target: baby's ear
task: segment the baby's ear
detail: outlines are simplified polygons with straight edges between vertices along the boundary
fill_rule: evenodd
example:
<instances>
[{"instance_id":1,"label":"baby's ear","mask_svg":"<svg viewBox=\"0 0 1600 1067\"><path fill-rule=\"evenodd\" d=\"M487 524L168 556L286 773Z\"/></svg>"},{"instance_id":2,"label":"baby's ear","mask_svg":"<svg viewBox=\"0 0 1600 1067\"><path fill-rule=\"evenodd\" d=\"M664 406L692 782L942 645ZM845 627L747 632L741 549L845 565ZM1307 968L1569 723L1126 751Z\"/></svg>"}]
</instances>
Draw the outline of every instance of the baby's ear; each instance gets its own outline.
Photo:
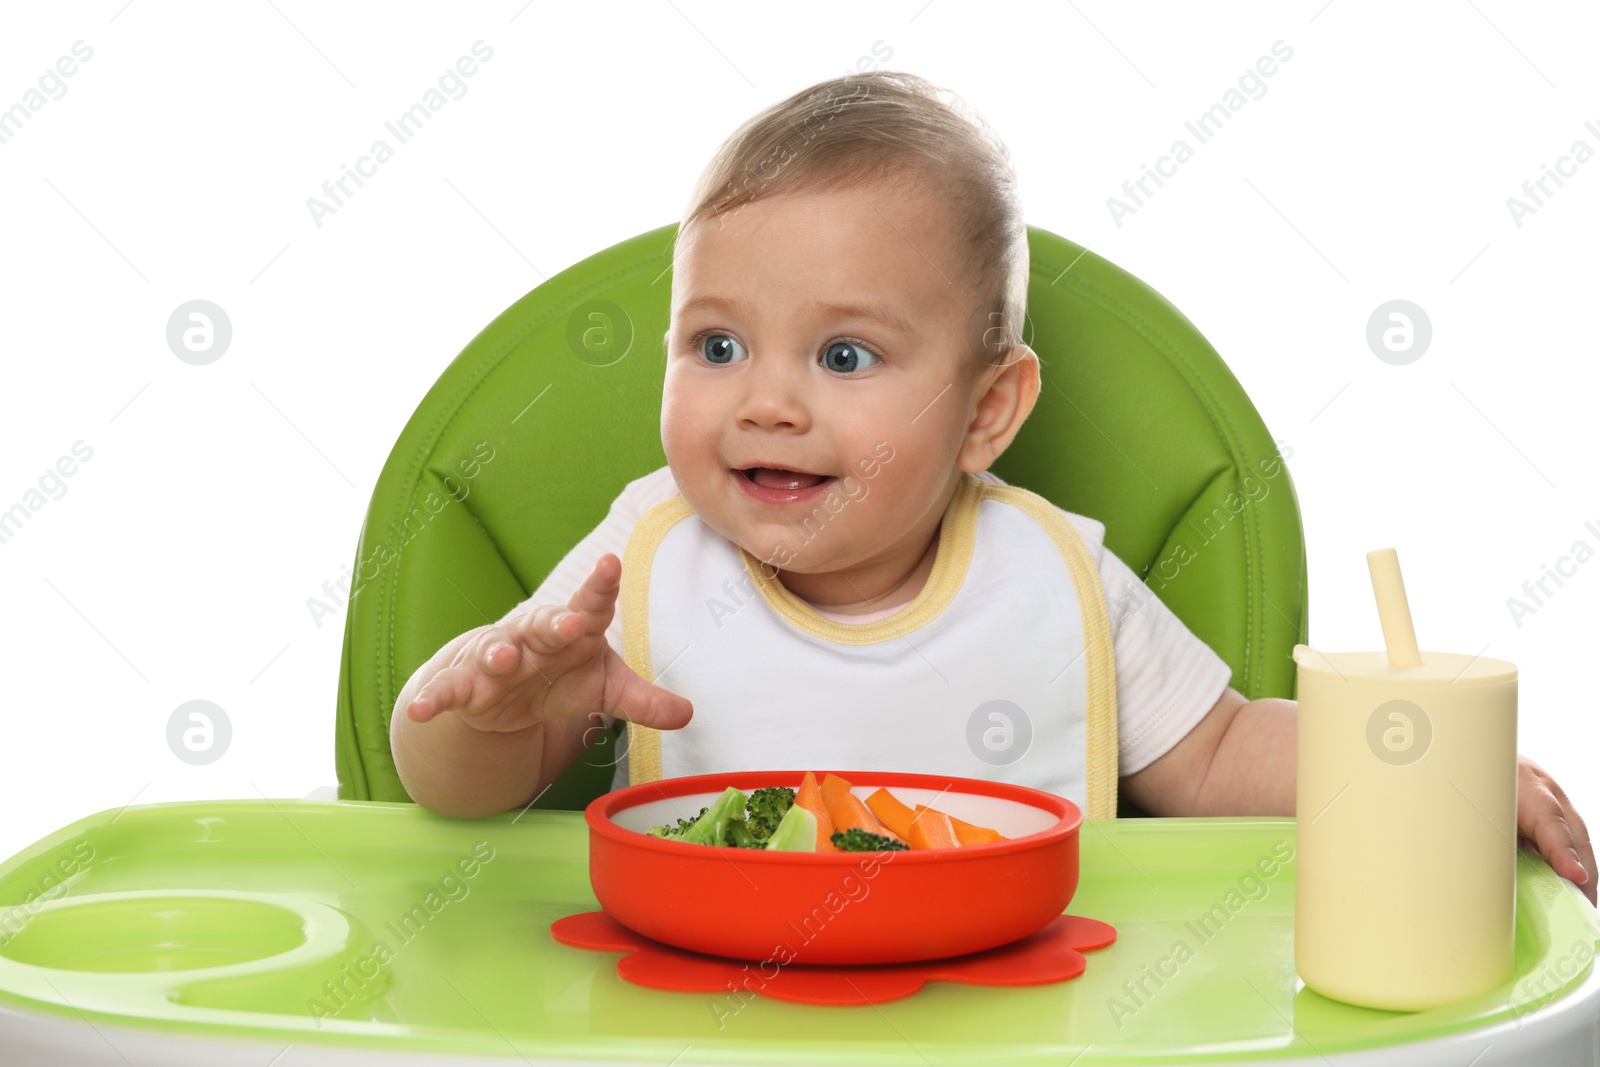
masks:
<instances>
[{"instance_id":1,"label":"baby's ear","mask_svg":"<svg viewBox=\"0 0 1600 1067\"><path fill-rule=\"evenodd\" d=\"M1009 446L1033 408L1040 389L1038 357L1028 345L1018 344L1008 349L1005 358L984 369L977 380L979 395L973 420L969 423L958 457L958 466L974 473L987 469Z\"/></svg>"},{"instance_id":2,"label":"baby's ear","mask_svg":"<svg viewBox=\"0 0 1600 1067\"><path fill-rule=\"evenodd\" d=\"M1032 359L1037 365L1038 361L1037 355L1031 347L1021 342L1010 346L1002 353L986 353L979 371L989 375L991 381L1001 372L1006 371L1022 361Z\"/></svg>"}]
</instances>

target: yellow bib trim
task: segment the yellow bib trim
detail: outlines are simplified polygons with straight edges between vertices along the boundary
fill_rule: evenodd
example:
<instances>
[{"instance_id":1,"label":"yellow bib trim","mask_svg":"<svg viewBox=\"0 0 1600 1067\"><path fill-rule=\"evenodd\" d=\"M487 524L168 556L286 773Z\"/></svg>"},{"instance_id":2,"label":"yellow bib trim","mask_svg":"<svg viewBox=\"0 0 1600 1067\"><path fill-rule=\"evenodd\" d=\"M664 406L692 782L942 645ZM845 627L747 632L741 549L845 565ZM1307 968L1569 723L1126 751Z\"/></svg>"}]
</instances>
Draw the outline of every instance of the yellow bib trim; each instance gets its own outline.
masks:
<instances>
[{"instance_id":1,"label":"yellow bib trim","mask_svg":"<svg viewBox=\"0 0 1600 1067\"><path fill-rule=\"evenodd\" d=\"M1114 652L1104 591L1097 568L1078 531L1060 510L1040 495L1016 486L979 482L980 499L992 499L1015 506L1031 516L1053 538L1071 574L1080 607L1086 666L1086 736L1085 819L1115 818L1117 805L1118 721Z\"/></svg>"},{"instance_id":2,"label":"yellow bib trim","mask_svg":"<svg viewBox=\"0 0 1600 1067\"><path fill-rule=\"evenodd\" d=\"M658 545L674 524L695 513L682 495L646 509L628 538L622 561L622 583L619 597L627 665L646 681L654 681L648 638L648 594L651 566ZM658 780L662 777L660 731L628 720L629 785ZM619 709L625 719L627 709Z\"/></svg>"},{"instance_id":3,"label":"yellow bib trim","mask_svg":"<svg viewBox=\"0 0 1600 1067\"><path fill-rule=\"evenodd\" d=\"M798 630L838 644L863 645L892 640L929 623L941 613L955 597L967 574L974 546L978 504L978 488L983 481L965 472L941 520L933 565L921 591L896 613L870 623L843 623L822 614L787 588L776 575L765 574L762 561L739 547L741 557L758 590L775 612Z\"/></svg>"}]
</instances>

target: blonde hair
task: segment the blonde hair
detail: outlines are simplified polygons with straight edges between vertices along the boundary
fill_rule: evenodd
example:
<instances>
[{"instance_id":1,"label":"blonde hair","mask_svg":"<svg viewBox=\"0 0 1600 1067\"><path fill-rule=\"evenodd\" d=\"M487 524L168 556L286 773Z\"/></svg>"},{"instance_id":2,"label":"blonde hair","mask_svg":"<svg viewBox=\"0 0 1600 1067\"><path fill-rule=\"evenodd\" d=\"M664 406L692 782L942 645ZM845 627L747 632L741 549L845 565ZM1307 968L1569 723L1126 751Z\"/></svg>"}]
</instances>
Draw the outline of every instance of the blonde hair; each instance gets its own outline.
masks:
<instances>
[{"instance_id":1,"label":"blonde hair","mask_svg":"<svg viewBox=\"0 0 1600 1067\"><path fill-rule=\"evenodd\" d=\"M952 205L957 223L958 247L966 251L958 267L979 293L968 327L970 348L986 363L996 363L1012 345L1022 344L1029 269L1027 233L1008 150L989 125L956 96L909 72L882 70L846 75L818 83L764 110L744 122L717 150L697 181L678 231L680 238L695 222L721 216L763 196L788 192L836 190L857 179L923 182Z\"/></svg>"}]
</instances>

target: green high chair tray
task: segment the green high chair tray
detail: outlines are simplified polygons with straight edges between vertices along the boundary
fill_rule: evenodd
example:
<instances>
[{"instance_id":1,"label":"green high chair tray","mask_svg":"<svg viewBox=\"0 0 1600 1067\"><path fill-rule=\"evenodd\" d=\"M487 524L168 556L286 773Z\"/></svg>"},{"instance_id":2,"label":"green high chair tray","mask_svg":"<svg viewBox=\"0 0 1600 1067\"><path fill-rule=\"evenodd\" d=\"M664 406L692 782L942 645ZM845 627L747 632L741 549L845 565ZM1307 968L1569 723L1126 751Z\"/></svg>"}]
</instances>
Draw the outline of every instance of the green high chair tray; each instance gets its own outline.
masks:
<instances>
[{"instance_id":1,"label":"green high chair tray","mask_svg":"<svg viewBox=\"0 0 1600 1067\"><path fill-rule=\"evenodd\" d=\"M1086 972L1056 985L989 987L932 981L911 996L876 1006L834 1007L642 988L617 976L617 955L558 944L548 928L559 917L596 908L587 873L587 830L580 813L536 810L458 821L403 803L258 800L155 804L103 812L65 827L0 866L6 937L0 948L0 1062L10 1064L248 1064L263 1066L415 1062L1022 1064L1334 1063L1417 1065L1591 1064L1600 989L1592 969L1594 910L1530 851L1518 854L1516 982L1501 990L1424 1013L1393 1013L1341 1005L1300 986L1292 964L1295 821L1287 819L1142 819L1089 821L1081 834L1081 883L1068 911L1114 924L1117 942L1089 953ZM59 884L47 901L27 897Z\"/></svg>"}]
</instances>

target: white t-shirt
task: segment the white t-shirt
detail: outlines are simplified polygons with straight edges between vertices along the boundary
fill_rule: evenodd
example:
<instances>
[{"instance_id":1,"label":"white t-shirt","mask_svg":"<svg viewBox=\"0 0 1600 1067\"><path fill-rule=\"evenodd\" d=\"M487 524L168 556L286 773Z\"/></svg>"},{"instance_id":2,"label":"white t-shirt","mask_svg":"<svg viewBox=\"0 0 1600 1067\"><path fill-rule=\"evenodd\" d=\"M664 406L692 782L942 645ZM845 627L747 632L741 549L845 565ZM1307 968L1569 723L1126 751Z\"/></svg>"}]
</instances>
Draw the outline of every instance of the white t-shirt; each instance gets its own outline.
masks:
<instances>
[{"instance_id":1,"label":"white t-shirt","mask_svg":"<svg viewBox=\"0 0 1600 1067\"><path fill-rule=\"evenodd\" d=\"M1101 524L1062 512L1072 519L1097 563L1105 594L1115 659L1119 777L1141 770L1172 748L1213 708L1231 681L1231 667L1183 623L1100 539L1088 536ZM680 495L668 465L628 483L612 504L606 517L555 566L534 593L505 616L512 617L546 603L566 604L603 554L610 552L621 559L638 518L652 506ZM902 602L865 615L842 615L814 609L842 623L865 623L880 619L905 606ZM620 604L606 632L607 640L620 657L624 654ZM977 477L994 484L1007 484L987 470ZM608 727L614 722L610 716L601 716Z\"/></svg>"}]
</instances>

